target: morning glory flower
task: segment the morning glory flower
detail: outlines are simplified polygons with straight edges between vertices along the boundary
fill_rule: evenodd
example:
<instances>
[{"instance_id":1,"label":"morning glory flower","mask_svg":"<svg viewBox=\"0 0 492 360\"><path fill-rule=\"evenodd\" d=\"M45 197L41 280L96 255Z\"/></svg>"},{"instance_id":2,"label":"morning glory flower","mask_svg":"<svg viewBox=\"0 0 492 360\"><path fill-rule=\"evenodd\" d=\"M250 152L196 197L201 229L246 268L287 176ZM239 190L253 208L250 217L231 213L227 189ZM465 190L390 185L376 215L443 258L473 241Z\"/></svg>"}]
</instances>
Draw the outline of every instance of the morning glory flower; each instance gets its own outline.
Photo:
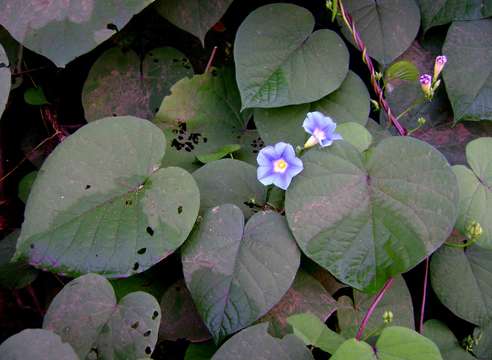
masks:
<instances>
[{"instance_id":1,"label":"morning glory flower","mask_svg":"<svg viewBox=\"0 0 492 360\"><path fill-rule=\"evenodd\" d=\"M337 125L330 117L326 116L320 112L309 112L303 123L303 127L307 133L311 134L311 136L305 144L304 147L307 148L319 144L323 147L329 146L336 140L342 140L342 136L335 131Z\"/></svg>"},{"instance_id":2,"label":"morning glory flower","mask_svg":"<svg viewBox=\"0 0 492 360\"><path fill-rule=\"evenodd\" d=\"M436 81L438 77L447 62L447 58L445 55L441 55L436 57L434 67L434 78Z\"/></svg>"},{"instance_id":3,"label":"morning glory flower","mask_svg":"<svg viewBox=\"0 0 492 360\"><path fill-rule=\"evenodd\" d=\"M301 160L297 158L294 149L292 145L283 142L279 142L273 146L267 146L259 151L257 159L259 166L257 170L257 179L264 185L268 185L273 184L281 189L286 190L290 184L293 177L300 173L303 169L303 164Z\"/></svg>"}]
</instances>

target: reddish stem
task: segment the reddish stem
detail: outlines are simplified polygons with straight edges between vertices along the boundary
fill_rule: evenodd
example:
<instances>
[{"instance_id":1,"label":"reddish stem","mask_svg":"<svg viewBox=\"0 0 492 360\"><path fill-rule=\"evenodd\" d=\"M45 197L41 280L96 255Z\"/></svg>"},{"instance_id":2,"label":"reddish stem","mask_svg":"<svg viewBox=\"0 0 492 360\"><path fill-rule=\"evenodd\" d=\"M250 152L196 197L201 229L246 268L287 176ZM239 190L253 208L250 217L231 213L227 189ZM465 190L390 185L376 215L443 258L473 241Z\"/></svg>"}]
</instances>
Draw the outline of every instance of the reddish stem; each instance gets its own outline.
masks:
<instances>
[{"instance_id":1,"label":"reddish stem","mask_svg":"<svg viewBox=\"0 0 492 360\"><path fill-rule=\"evenodd\" d=\"M424 318L426 302L427 288L428 281L429 261L429 257L425 257L425 270L423 287L423 291L421 307L420 314L419 331L422 335L424 328Z\"/></svg>"},{"instance_id":2,"label":"reddish stem","mask_svg":"<svg viewBox=\"0 0 492 360\"><path fill-rule=\"evenodd\" d=\"M369 70L371 80L371 84L378 99L378 101L381 107L385 112L389 120L397 130L400 135L403 136L407 135L407 130L401 125L393 114L388 103L384 97L384 93L380 86L376 77L376 73L375 68L371 59L367 53L367 48L360 35L350 14L346 12L346 11L341 0L338 0L341 13L345 23L352 34L355 43L357 47L362 53L362 57Z\"/></svg>"},{"instance_id":3,"label":"reddish stem","mask_svg":"<svg viewBox=\"0 0 492 360\"><path fill-rule=\"evenodd\" d=\"M362 337L364 331L373 313L380 302L383 298L387 290L392 286L394 280L391 276L386 282L383 287L376 296L370 306L362 321L357 333L356 338L356 339L360 341Z\"/></svg>"},{"instance_id":4,"label":"reddish stem","mask_svg":"<svg viewBox=\"0 0 492 360\"><path fill-rule=\"evenodd\" d=\"M35 308L40 315L42 316L44 315L44 311L41 306L38 300L35 292L32 286L31 285L27 285L27 290L31 297L33 301Z\"/></svg>"},{"instance_id":5,"label":"reddish stem","mask_svg":"<svg viewBox=\"0 0 492 360\"><path fill-rule=\"evenodd\" d=\"M219 47L215 46L214 47L212 51L211 55L208 61L205 71L205 73L209 72L213 64L218 48Z\"/></svg>"}]
</instances>

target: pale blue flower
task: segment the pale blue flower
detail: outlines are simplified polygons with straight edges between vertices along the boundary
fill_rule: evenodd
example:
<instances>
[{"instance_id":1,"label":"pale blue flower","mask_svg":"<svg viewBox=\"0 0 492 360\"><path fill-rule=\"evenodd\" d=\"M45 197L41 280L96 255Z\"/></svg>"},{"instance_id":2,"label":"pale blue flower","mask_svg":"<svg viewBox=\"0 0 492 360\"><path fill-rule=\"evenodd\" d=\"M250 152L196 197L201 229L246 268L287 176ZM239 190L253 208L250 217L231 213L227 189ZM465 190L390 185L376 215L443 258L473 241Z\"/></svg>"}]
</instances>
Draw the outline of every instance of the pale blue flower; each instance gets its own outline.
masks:
<instances>
[{"instance_id":1,"label":"pale blue flower","mask_svg":"<svg viewBox=\"0 0 492 360\"><path fill-rule=\"evenodd\" d=\"M330 117L326 116L320 112L309 112L303 123L303 127L307 133L311 134L311 136L305 144L304 147L307 148L319 144L323 147L329 146L336 140L342 140L342 137L339 133L335 132L336 128L336 124Z\"/></svg>"},{"instance_id":2,"label":"pale blue flower","mask_svg":"<svg viewBox=\"0 0 492 360\"><path fill-rule=\"evenodd\" d=\"M286 190L290 184L293 177L300 173L303 169L303 164L301 160L297 158L293 146L284 142L280 142L273 146L267 146L260 151L257 157L257 161L259 166L257 170L257 179L264 185L268 185L273 184L281 189Z\"/></svg>"}]
</instances>

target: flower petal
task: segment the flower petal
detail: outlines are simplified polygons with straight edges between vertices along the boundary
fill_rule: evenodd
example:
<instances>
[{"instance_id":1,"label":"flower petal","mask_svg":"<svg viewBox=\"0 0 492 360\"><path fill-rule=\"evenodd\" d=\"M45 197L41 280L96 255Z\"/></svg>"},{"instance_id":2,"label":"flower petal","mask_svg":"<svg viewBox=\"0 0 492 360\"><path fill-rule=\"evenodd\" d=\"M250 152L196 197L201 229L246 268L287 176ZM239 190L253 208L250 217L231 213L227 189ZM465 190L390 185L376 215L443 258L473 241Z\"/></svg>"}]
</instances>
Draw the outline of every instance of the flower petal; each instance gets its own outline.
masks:
<instances>
[{"instance_id":1,"label":"flower petal","mask_svg":"<svg viewBox=\"0 0 492 360\"><path fill-rule=\"evenodd\" d=\"M286 173L282 174L277 174L280 175L276 177L273 183L276 186L286 191L291 182L292 178L292 175L291 177L287 171Z\"/></svg>"},{"instance_id":2,"label":"flower petal","mask_svg":"<svg viewBox=\"0 0 492 360\"><path fill-rule=\"evenodd\" d=\"M275 143L274 149L275 147L276 159L278 159L282 157L284 152L289 146L292 147L291 145L284 142L280 142L276 144Z\"/></svg>"},{"instance_id":3,"label":"flower petal","mask_svg":"<svg viewBox=\"0 0 492 360\"><path fill-rule=\"evenodd\" d=\"M258 154L257 159L257 163L261 166L272 166L272 162L278 158L274 147L272 146L267 146L260 150Z\"/></svg>"},{"instance_id":4,"label":"flower petal","mask_svg":"<svg viewBox=\"0 0 492 360\"><path fill-rule=\"evenodd\" d=\"M278 174L274 173L272 167L263 166L259 166L257 170L257 179L264 185L271 185L275 180L278 175Z\"/></svg>"}]
</instances>

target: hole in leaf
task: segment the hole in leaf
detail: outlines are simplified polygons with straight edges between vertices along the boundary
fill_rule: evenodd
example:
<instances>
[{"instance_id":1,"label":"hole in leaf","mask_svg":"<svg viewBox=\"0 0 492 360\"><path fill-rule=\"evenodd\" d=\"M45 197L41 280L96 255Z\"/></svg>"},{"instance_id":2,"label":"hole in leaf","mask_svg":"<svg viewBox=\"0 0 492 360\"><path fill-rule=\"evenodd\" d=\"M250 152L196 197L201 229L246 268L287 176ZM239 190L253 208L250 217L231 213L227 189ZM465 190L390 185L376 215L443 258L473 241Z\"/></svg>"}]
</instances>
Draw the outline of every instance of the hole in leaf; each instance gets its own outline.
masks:
<instances>
[{"instance_id":1,"label":"hole in leaf","mask_svg":"<svg viewBox=\"0 0 492 360\"><path fill-rule=\"evenodd\" d=\"M143 335L145 337L147 337L151 335L151 330L146 331Z\"/></svg>"},{"instance_id":2,"label":"hole in leaf","mask_svg":"<svg viewBox=\"0 0 492 360\"><path fill-rule=\"evenodd\" d=\"M159 315L158 311L154 311L152 316L152 320L155 320L158 316Z\"/></svg>"},{"instance_id":3,"label":"hole in leaf","mask_svg":"<svg viewBox=\"0 0 492 360\"><path fill-rule=\"evenodd\" d=\"M34 249L35 245L34 244L30 244L30 248L33 249Z\"/></svg>"},{"instance_id":4,"label":"hole in leaf","mask_svg":"<svg viewBox=\"0 0 492 360\"><path fill-rule=\"evenodd\" d=\"M107 23L107 29L112 30L117 32L118 31L118 27L114 24L113 23L109 23L108 25Z\"/></svg>"},{"instance_id":5,"label":"hole in leaf","mask_svg":"<svg viewBox=\"0 0 492 360\"><path fill-rule=\"evenodd\" d=\"M131 325L131 328L136 329L138 328L139 324L139 322L137 321Z\"/></svg>"},{"instance_id":6,"label":"hole in leaf","mask_svg":"<svg viewBox=\"0 0 492 360\"><path fill-rule=\"evenodd\" d=\"M154 231L149 225L146 229L146 232L151 236L153 236L154 232Z\"/></svg>"},{"instance_id":7,"label":"hole in leaf","mask_svg":"<svg viewBox=\"0 0 492 360\"><path fill-rule=\"evenodd\" d=\"M135 264L134 262L133 270L135 271L139 268L139 264L137 261Z\"/></svg>"},{"instance_id":8,"label":"hole in leaf","mask_svg":"<svg viewBox=\"0 0 492 360\"><path fill-rule=\"evenodd\" d=\"M152 353L152 348L151 350L150 346L148 346L145 348L145 352L148 356L149 355Z\"/></svg>"},{"instance_id":9,"label":"hole in leaf","mask_svg":"<svg viewBox=\"0 0 492 360\"><path fill-rule=\"evenodd\" d=\"M125 206L129 207L132 206L133 202L131 199L125 201Z\"/></svg>"},{"instance_id":10,"label":"hole in leaf","mask_svg":"<svg viewBox=\"0 0 492 360\"><path fill-rule=\"evenodd\" d=\"M183 210L183 206L179 206L177 210L179 215L180 214L181 214Z\"/></svg>"},{"instance_id":11,"label":"hole in leaf","mask_svg":"<svg viewBox=\"0 0 492 360\"><path fill-rule=\"evenodd\" d=\"M138 250L137 253L141 255L145 253L146 252L146 248L142 248Z\"/></svg>"},{"instance_id":12,"label":"hole in leaf","mask_svg":"<svg viewBox=\"0 0 492 360\"><path fill-rule=\"evenodd\" d=\"M154 110L155 113L158 113L159 109L157 106Z\"/></svg>"},{"instance_id":13,"label":"hole in leaf","mask_svg":"<svg viewBox=\"0 0 492 360\"><path fill-rule=\"evenodd\" d=\"M115 113L113 113L112 116L116 117L118 115Z\"/></svg>"}]
</instances>

